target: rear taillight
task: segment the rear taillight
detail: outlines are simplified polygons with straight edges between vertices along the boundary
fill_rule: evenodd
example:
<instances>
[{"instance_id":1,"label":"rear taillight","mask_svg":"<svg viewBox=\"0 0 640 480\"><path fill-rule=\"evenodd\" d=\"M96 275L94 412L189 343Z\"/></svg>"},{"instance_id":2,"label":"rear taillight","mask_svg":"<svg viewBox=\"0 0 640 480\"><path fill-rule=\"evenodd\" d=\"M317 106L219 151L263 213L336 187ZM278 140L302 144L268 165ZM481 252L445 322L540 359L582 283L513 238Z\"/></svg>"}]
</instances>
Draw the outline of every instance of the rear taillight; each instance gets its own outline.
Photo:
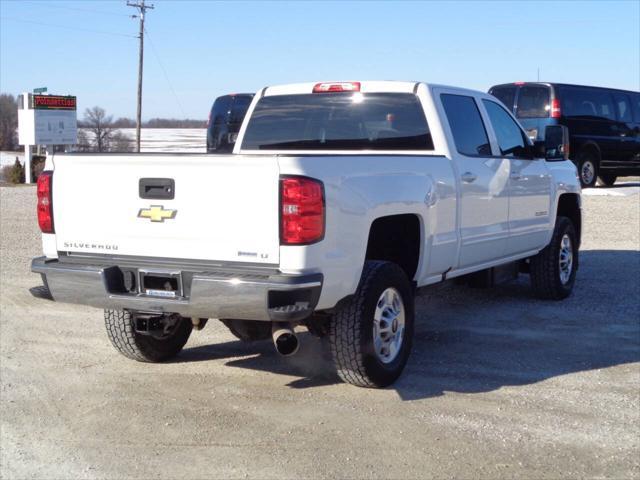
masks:
<instances>
[{"instance_id":1,"label":"rear taillight","mask_svg":"<svg viewBox=\"0 0 640 480\"><path fill-rule=\"evenodd\" d=\"M324 236L325 214L324 191L322 182L305 177L297 176L285 176L280 179L280 237L282 245L303 245L320 241Z\"/></svg>"},{"instance_id":2,"label":"rear taillight","mask_svg":"<svg viewBox=\"0 0 640 480\"><path fill-rule=\"evenodd\" d=\"M551 117L554 118L560 118L561 116L561 109L559 100L557 98L552 100L551 107Z\"/></svg>"},{"instance_id":3,"label":"rear taillight","mask_svg":"<svg viewBox=\"0 0 640 480\"><path fill-rule=\"evenodd\" d=\"M44 171L39 176L37 182L37 213L39 226L43 234L44 233L54 233L52 194L52 171Z\"/></svg>"},{"instance_id":4,"label":"rear taillight","mask_svg":"<svg viewBox=\"0 0 640 480\"><path fill-rule=\"evenodd\" d=\"M313 93L322 93L345 92L359 92L361 87L360 82L330 82L326 83L319 83L315 85L313 89Z\"/></svg>"}]
</instances>

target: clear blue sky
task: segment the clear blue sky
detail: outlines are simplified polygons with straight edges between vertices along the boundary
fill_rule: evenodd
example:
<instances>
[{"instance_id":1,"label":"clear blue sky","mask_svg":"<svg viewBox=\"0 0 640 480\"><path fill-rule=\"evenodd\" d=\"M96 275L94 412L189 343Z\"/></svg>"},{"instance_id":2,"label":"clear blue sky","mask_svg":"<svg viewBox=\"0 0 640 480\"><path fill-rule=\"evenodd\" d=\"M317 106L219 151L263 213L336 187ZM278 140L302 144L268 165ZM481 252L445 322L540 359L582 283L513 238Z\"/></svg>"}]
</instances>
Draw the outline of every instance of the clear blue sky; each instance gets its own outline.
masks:
<instances>
[{"instance_id":1,"label":"clear blue sky","mask_svg":"<svg viewBox=\"0 0 640 480\"><path fill-rule=\"evenodd\" d=\"M386 79L419 80L485 90L493 84L519 80L536 80L538 66L541 80L609 86L640 91L640 1L502 2L328 2L154 1L155 9L147 14L147 27L153 46L146 41L143 117L206 118L212 100L218 95L234 92L253 92L266 85L301 81ZM36 1L0 0L0 91L14 94L46 85L51 93L78 95L79 111L97 104L115 116L135 117L137 70L137 21L127 17L135 12L124 1ZM158 56L175 91L174 95L159 63ZM101 31L130 36L109 35Z\"/></svg>"}]
</instances>

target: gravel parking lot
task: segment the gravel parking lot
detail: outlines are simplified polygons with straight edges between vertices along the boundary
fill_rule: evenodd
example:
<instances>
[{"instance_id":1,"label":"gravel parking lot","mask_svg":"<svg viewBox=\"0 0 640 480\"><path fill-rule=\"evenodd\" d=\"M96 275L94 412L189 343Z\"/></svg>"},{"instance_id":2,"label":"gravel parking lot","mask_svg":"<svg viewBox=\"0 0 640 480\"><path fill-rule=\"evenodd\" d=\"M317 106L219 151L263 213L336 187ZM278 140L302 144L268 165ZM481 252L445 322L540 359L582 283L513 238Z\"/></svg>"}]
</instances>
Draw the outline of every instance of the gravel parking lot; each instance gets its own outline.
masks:
<instances>
[{"instance_id":1,"label":"gravel parking lot","mask_svg":"<svg viewBox=\"0 0 640 480\"><path fill-rule=\"evenodd\" d=\"M542 478L579 477L640 478L640 196L637 181L631 186L592 190L584 199L586 222L576 289L570 298L557 304L533 299L525 275L518 282L488 290L443 286L420 295L414 351L404 375L392 389L365 390L339 383L328 362L318 362L316 353L326 353L317 339L303 334L301 353L290 359L279 358L269 342L242 345L218 322L212 322L201 332L195 332L176 362L164 364L135 364L114 352L105 334L101 310L36 300L27 290L41 282L29 269L29 260L41 252L35 216L34 187L0 187L1 239L0 315L1 437L0 478L414 478L437 477L480 478Z\"/></svg>"}]
</instances>

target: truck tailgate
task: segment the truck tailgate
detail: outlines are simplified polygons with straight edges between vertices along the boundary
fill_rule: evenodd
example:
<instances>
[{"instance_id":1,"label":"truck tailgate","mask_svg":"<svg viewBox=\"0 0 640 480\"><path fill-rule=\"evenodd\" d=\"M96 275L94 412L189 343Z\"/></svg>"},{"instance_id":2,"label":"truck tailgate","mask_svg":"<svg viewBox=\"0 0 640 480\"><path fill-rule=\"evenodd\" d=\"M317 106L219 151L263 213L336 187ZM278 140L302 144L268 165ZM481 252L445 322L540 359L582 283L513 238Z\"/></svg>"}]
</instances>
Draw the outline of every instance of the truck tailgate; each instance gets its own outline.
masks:
<instances>
[{"instance_id":1,"label":"truck tailgate","mask_svg":"<svg viewBox=\"0 0 640 480\"><path fill-rule=\"evenodd\" d=\"M198 260L245 262L275 264L279 263L279 171L276 157L265 156L175 154L59 154L54 156L53 201L57 251ZM172 179L175 185L174 198L143 199L139 190L141 179L148 179L151 185L160 183L158 179ZM158 197L157 190L150 195Z\"/></svg>"}]
</instances>

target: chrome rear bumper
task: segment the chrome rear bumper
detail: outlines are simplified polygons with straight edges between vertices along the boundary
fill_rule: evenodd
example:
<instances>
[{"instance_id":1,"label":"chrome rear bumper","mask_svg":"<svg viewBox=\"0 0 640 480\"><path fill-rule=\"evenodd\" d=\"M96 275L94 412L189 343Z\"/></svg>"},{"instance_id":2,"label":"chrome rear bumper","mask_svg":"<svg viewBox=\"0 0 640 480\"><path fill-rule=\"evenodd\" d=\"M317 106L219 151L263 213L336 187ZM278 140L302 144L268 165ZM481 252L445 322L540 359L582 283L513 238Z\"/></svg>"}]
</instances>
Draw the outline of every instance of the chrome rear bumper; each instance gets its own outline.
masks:
<instances>
[{"instance_id":1,"label":"chrome rear bumper","mask_svg":"<svg viewBox=\"0 0 640 480\"><path fill-rule=\"evenodd\" d=\"M172 270L166 274L180 275L181 290L179 294L170 298L142 293L139 284L127 291L122 284L123 272L129 272L139 278L138 271L148 272L149 268L127 266L122 268L117 265L94 265L62 262L57 259L39 257L32 260L31 270L42 275L45 284L54 300L60 302L88 305L101 308L123 309L159 313L177 313L186 317L281 321L297 321L305 319L312 313L319 299L323 278L321 274L294 275L271 274L258 271L223 269L215 271ZM162 268L155 268L154 273L163 274Z\"/></svg>"}]
</instances>

